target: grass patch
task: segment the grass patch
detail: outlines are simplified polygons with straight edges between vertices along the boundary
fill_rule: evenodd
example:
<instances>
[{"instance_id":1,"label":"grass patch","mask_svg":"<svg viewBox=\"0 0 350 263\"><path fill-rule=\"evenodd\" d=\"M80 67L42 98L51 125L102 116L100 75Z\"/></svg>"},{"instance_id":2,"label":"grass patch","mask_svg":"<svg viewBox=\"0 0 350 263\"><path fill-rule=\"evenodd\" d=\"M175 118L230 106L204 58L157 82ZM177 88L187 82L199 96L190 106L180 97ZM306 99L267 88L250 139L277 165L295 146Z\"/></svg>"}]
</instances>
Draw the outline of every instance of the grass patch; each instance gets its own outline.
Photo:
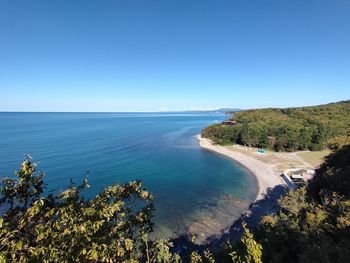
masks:
<instances>
[{"instance_id":1,"label":"grass patch","mask_svg":"<svg viewBox=\"0 0 350 263\"><path fill-rule=\"evenodd\" d=\"M329 150L321 150L323 151L302 152L298 153L299 158L300 157L308 163L315 167L320 165L324 161L324 157L330 154L332 152Z\"/></svg>"}]
</instances>

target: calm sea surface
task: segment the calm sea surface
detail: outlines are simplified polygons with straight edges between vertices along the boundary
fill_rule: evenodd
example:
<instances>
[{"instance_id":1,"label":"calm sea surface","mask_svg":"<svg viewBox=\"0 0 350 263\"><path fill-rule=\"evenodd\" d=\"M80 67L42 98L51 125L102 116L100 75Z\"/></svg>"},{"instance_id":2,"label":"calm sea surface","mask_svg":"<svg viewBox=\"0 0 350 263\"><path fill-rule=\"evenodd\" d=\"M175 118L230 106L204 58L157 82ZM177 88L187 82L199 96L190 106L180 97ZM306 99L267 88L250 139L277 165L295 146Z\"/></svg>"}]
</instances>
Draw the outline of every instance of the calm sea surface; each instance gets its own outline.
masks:
<instances>
[{"instance_id":1,"label":"calm sea surface","mask_svg":"<svg viewBox=\"0 0 350 263\"><path fill-rule=\"evenodd\" d=\"M103 187L118 181L122 183L130 180L141 179L146 187L154 194L156 211L154 220L158 226L155 231L168 238L185 232L214 208L221 205L222 200L232 200L243 205L232 208L238 216L255 197L256 191L256 179L244 168L231 160L200 148L197 143L195 137L204 127L227 118L224 114L216 113L0 113L0 177L9 176L17 169L25 154L29 153L39 165L39 169L46 173L45 181L48 185L48 191L60 191L69 185L70 179L77 183L81 182L88 171L91 188L85 191L85 195L89 197L99 192Z\"/></svg>"}]
</instances>

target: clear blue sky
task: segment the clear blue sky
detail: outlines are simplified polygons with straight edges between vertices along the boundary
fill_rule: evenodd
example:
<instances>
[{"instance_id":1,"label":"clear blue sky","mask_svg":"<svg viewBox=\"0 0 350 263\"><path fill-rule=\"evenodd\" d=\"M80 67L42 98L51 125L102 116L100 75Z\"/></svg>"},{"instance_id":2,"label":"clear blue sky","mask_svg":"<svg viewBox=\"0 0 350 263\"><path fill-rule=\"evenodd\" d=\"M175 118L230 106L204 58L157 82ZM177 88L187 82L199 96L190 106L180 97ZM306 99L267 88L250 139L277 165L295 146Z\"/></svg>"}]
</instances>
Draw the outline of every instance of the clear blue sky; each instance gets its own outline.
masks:
<instances>
[{"instance_id":1,"label":"clear blue sky","mask_svg":"<svg viewBox=\"0 0 350 263\"><path fill-rule=\"evenodd\" d=\"M0 111L141 111L206 109L219 107L254 108L258 107L312 105L329 102L350 99L350 0L274 0L208 1L204 0L122 1L55 0L32 1L0 0Z\"/></svg>"}]
</instances>

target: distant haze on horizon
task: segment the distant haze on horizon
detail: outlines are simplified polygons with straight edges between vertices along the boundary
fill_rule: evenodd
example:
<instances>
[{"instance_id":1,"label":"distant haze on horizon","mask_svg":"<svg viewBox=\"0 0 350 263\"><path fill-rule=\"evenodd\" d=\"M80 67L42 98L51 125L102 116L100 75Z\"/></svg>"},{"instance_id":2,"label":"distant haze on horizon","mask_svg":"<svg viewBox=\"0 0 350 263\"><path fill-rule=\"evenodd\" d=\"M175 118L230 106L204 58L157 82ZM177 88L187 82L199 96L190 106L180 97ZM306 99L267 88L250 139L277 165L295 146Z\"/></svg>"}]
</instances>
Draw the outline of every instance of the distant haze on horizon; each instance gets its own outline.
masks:
<instances>
[{"instance_id":1,"label":"distant haze on horizon","mask_svg":"<svg viewBox=\"0 0 350 263\"><path fill-rule=\"evenodd\" d=\"M108 112L208 110L224 107L235 108L290 107L324 104L350 99L350 2L346 0L275 1L269 0L253 1L210 1L204 0L184 1L87 1L79 0L43 1L4 1L0 1L0 111Z\"/></svg>"}]
</instances>

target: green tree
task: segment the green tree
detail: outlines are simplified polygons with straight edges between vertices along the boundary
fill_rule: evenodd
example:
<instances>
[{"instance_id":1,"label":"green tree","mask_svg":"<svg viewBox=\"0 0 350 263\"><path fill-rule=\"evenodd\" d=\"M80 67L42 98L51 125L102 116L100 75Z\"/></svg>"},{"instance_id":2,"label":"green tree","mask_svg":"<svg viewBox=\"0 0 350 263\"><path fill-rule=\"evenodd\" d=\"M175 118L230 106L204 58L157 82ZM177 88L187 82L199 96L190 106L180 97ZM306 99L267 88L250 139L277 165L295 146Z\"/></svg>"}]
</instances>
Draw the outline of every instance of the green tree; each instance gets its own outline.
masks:
<instances>
[{"instance_id":1,"label":"green tree","mask_svg":"<svg viewBox=\"0 0 350 263\"><path fill-rule=\"evenodd\" d=\"M19 179L7 178L2 178L1 181L2 187L0 190L1 196L0 201L0 205L6 203L11 207L9 211L16 212L21 211L27 208L29 204L37 200L42 192L44 187L43 182L43 178L44 174L40 173L36 175L34 175L36 168L36 164L31 162L31 157L27 155L21 165L20 170L15 172L15 176Z\"/></svg>"},{"instance_id":2,"label":"green tree","mask_svg":"<svg viewBox=\"0 0 350 263\"><path fill-rule=\"evenodd\" d=\"M22 164L20 170L16 173L17 179L2 178L1 199L2 207L5 211L0 220L0 258L5 259L10 262L120 262L136 260L142 257L142 252L146 250L143 236L152 230L151 218L153 209L152 201L153 197L142 186L140 180L122 185L117 183L106 188L92 200L85 200L81 195L81 191L88 187L87 181L77 187L72 186L56 196L50 195L46 197L41 195L43 190L43 173L36 174L36 165L27 157ZM137 202L139 209L135 209L135 202Z\"/></svg>"},{"instance_id":3,"label":"green tree","mask_svg":"<svg viewBox=\"0 0 350 263\"><path fill-rule=\"evenodd\" d=\"M328 140L326 143L328 147L329 148L334 151L336 151L340 149L344 146L350 144L350 129L348 129L345 135L341 135L334 138Z\"/></svg>"},{"instance_id":4,"label":"green tree","mask_svg":"<svg viewBox=\"0 0 350 263\"><path fill-rule=\"evenodd\" d=\"M237 249L230 252L230 254L231 258L234 263L262 263L262 252L263 248L262 245L257 242L254 238L253 234L250 232L245 223L242 224L244 232L240 239L239 243L238 241Z\"/></svg>"}]
</instances>

